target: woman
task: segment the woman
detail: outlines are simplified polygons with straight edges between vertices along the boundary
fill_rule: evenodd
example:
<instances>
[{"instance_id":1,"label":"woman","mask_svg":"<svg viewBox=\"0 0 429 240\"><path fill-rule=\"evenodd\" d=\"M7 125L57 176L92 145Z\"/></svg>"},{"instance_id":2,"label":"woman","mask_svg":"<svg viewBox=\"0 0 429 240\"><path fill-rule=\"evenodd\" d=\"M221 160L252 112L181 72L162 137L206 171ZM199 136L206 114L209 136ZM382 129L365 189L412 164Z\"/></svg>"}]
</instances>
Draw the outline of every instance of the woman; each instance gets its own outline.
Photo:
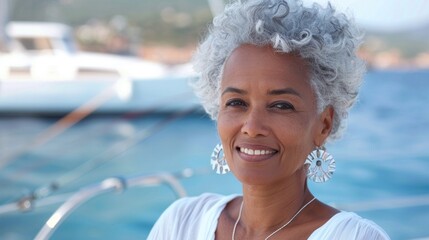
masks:
<instances>
[{"instance_id":1,"label":"woman","mask_svg":"<svg viewBox=\"0 0 429 240\"><path fill-rule=\"evenodd\" d=\"M355 52L361 39L360 34L353 24L345 15L336 13L330 5L325 8L315 4L305 8L300 1L258 0L234 2L226 8L224 13L214 19L213 26L207 38L201 45L195 57L196 67L202 77L194 83L197 95L201 98L205 109L217 122L221 145L216 147L212 157L213 168L219 173L226 173L230 170L243 185L243 195L222 196L213 194L204 194L198 197L178 200L164 212L151 231L149 239L339 239L389 239L386 233L376 224L353 213L340 211L317 200L307 188L307 177L319 183L328 180L335 169L335 161L323 147L326 142L340 136L348 110L356 99L364 70L364 64L356 57Z\"/></svg>"}]
</instances>

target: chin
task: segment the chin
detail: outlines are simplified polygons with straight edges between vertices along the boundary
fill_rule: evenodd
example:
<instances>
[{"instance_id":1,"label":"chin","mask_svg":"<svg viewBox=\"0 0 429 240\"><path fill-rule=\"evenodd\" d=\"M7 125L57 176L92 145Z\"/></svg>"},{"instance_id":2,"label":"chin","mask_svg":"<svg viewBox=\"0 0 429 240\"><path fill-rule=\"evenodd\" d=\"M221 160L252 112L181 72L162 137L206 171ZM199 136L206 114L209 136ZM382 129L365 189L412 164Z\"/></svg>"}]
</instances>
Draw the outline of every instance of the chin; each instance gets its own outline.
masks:
<instances>
[{"instance_id":1,"label":"chin","mask_svg":"<svg viewBox=\"0 0 429 240\"><path fill-rule=\"evenodd\" d=\"M299 169L293 173L288 173L284 171L278 171L270 169L265 171L260 168L254 169L245 168L241 168L241 170L237 171L232 169L232 172L236 178L240 181L242 185L261 185L259 186L265 185L272 186L276 184L285 184L294 182L297 183L301 183L305 184L306 180L306 175L305 168Z\"/></svg>"},{"instance_id":2,"label":"chin","mask_svg":"<svg viewBox=\"0 0 429 240\"><path fill-rule=\"evenodd\" d=\"M233 171L234 176L240 181L242 185L270 185L274 183L279 181L282 177L276 177L273 173L272 171L263 171L259 170L242 170L237 172Z\"/></svg>"}]
</instances>

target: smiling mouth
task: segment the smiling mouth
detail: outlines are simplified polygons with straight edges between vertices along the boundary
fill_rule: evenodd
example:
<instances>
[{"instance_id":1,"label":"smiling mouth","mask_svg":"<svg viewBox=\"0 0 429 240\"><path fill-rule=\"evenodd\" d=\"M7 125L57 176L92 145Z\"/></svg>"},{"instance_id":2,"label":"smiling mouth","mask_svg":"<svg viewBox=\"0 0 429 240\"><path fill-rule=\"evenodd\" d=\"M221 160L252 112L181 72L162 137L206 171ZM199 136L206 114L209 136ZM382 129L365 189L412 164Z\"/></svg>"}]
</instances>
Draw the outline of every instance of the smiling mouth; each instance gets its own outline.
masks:
<instances>
[{"instance_id":1,"label":"smiling mouth","mask_svg":"<svg viewBox=\"0 0 429 240\"><path fill-rule=\"evenodd\" d=\"M261 149L253 149L241 147L237 147L237 150L240 152L250 156L266 156L275 154L278 151L273 150Z\"/></svg>"}]
</instances>

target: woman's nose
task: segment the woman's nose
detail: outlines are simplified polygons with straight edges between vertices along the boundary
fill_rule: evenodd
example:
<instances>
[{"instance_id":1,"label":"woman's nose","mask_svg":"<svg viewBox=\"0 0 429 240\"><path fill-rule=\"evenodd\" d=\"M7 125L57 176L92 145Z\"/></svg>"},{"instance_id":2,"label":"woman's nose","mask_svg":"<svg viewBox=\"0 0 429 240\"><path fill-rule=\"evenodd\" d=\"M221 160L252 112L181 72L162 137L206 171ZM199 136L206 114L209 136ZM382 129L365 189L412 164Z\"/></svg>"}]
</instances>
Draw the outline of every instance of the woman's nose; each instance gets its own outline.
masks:
<instances>
[{"instance_id":1,"label":"woman's nose","mask_svg":"<svg viewBox=\"0 0 429 240\"><path fill-rule=\"evenodd\" d=\"M269 125L268 120L266 116L264 115L263 111L257 110L249 110L245 118L244 119L243 124L241 130L242 133L249 136L250 137L267 136L269 132L268 123Z\"/></svg>"}]
</instances>

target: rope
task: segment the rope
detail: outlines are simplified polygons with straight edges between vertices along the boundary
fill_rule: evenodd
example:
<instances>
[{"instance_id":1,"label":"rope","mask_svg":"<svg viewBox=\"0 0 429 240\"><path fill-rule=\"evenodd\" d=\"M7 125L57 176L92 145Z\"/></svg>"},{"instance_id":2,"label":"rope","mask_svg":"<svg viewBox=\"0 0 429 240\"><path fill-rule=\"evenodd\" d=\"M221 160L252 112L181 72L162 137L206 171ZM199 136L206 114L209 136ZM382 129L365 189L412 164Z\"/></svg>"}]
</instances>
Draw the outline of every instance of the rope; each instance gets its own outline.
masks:
<instances>
[{"instance_id":1,"label":"rope","mask_svg":"<svg viewBox=\"0 0 429 240\"><path fill-rule=\"evenodd\" d=\"M54 192L78 179L109 161L116 159L131 148L137 145L152 136L156 133L164 129L164 127L170 123L195 111L198 107L194 107L187 110L176 113L170 116L150 127L139 131L136 137L117 143L113 146L89 160L71 170L55 180L47 184L36 189L16 202L15 204L22 206L22 209L26 209L26 206L31 206L33 201L49 196Z\"/></svg>"},{"instance_id":2,"label":"rope","mask_svg":"<svg viewBox=\"0 0 429 240\"><path fill-rule=\"evenodd\" d=\"M5 158L7 162L17 158L26 153L30 152L34 149L36 149L47 143L74 125L79 121L83 119L83 116L77 121L72 124L63 124L69 122L68 118L69 119L77 119L75 115L68 117L70 114L55 123L49 128L45 131L37 136L33 142L37 142L39 144L31 144L18 150L17 152L10 154ZM123 119L131 119L139 116L152 114L155 112L165 103L171 102L172 100L176 101L182 98L188 98L193 92L187 92L172 96L172 97L159 102L151 108L145 111L137 112L129 112L123 115ZM27 172L35 171L37 168L47 164L47 163L53 159L44 159L40 161L34 161L30 164L26 165L22 169L11 174L4 173L2 177L14 181L12 180L23 179L21 178L29 173ZM100 130L101 134L107 132L109 126L106 126L104 130ZM87 139L86 135L81 137L86 139ZM61 148L61 153L65 152ZM0 169L1 167L1 161L0 163ZM115 122L110 123L114 124ZM50 130L55 129L57 130Z\"/></svg>"},{"instance_id":3,"label":"rope","mask_svg":"<svg viewBox=\"0 0 429 240\"><path fill-rule=\"evenodd\" d=\"M45 144L53 139L86 117L93 112L104 103L112 97L115 93L115 85L111 85L101 91L95 96L88 101L77 108L70 113L65 116L52 125L46 130L41 133L28 145L23 147L16 152L8 155L4 156L0 162L0 169L5 166L10 162L23 154L41 146Z\"/></svg>"}]
</instances>

